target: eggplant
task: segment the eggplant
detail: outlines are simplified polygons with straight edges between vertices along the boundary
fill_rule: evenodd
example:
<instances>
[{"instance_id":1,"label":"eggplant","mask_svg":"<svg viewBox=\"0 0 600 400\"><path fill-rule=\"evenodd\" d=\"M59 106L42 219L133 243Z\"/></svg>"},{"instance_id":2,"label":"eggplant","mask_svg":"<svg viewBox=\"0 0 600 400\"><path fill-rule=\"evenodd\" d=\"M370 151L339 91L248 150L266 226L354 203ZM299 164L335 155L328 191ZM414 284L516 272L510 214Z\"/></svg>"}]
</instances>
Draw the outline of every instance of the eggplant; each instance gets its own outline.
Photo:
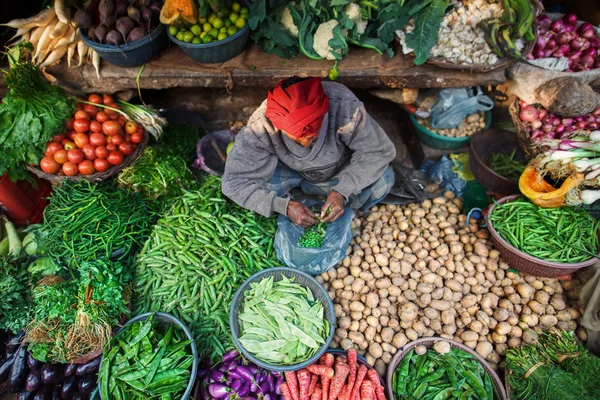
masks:
<instances>
[{"instance_id":1,"label":"eggplant","mask_svg":"<svg viewBox=\"0 0 600 400\"><path fill-rule=\"evenodd\" d=\"M59 384L54 386L52 391L51 400L62 400L61 391L62 393L62 384Z\"/></svg>"},{"instance_id":2,"label":"eggplant","mask_svg":"<svg viewBox=\"0 0 600 400\"><path fill-rule=\"evenodd\" d=\"M32 392L24 391L17 393L17 400L29 400L33 399L34 395L34 393Z\"/></svg>"},{"instance_id":3,"label":"eggplant","mask_svg":"<svg viewBox=\"0 0 600 400\"><path fill-rule=\"evenodd\" d=\"M96 386L97 382L96 376L95 375L91 375L84 378L79 381L78 386L79 393L83 395L88 395L92 393Z\"/></svg>"},{"instance_id":4,"label":"eggplant","mask_svg":"<svg viewBox=\"0 0 600 400\"><path fill-rule=\"evenodd\" d=\"M27 377L28 369L26 361L26 352L27 350L25 346L21 346L14 355L15 359L11 369L9 381L9 389L14 393L20 392L24 389L25 383Z\"/></svg>"},{"instance_id":5,"label":"eggplant","mask_svg":"<svg viewBox=\"0 0 600 400\"><path fill-rule=\"evenodd\" d=\"M23 329L22 331L11 337L11 338L6 345L6 350L7 356L9 356L15 353L19 348L21 342L25 335L25 331Z\"/></svg>"},{"instance_id":6,"label":"eggplant","mask_svg":"<svg viewBox=\"0 0 600 400\"><path fill-rule=\"evenodd\" d=\"M63 384L61 392L61 395L63 399L70 399L77 391L77 377L73 375L74 376L67 377Z\"/></svg>"},{"instance_id":7,"label":"eggplant","mask_svg":"<svg viewBox=\"0 0 600 400\"><path fill-rule=\"evenodd\" d=\"M42 388L44 384L43 383L40 378L35 371L31 371L33 372L30 372L26 379L25 388L25 390L31 392L35 392Z\"/></svg>"},{"instance_id":8,"label":"eggplant","mask_svg":"<svg viewBox=\"0 0 600 400\"><path fill-rule=\"evenodd\" d=\"M76 364L68 364L66 368L64 374L65 377L69 377L70 376L75 375L78 365Z\"/></svg>"},{"instance_id":9,"label":"eggplant","mask_svg":"<svg viewBox=\"0 0 600 400\"><path fill-rule=\"evenodd\" d=\"M32 352L28 352L27 355L27 365L31 371L38 371L44 364L43 362L35 359L31 353Z\"/></svg>"},{"instance_id":10,"label":"eggplant","mask_svg":"<svg viewBox=\"0 0 600 400\"><path fill-rule=\"evenodd\" d=\"M217 383L211 383L208 387L210 395L214 398L219 399L221 399L229 396L231 389L227 386L223 384Z\"/></svg>"},{"instance_id":11,"label":"eggplant","mask_svg":"<svg viewBox=\"0 0 600 400\"><path fill-rule=\"evenodd\" d=\"M82 394L76 393L75 395L71 397L71 400L84 400L84 396L80 395Z\"/></svg>"},{"instance_id":12,"label":"eggplant","mask_svg":"<svg viewBox=\"0 0 600 400\"><path fill-rule=\"evenodd\" d=\"M44 389L42 389L35 393L33 400L51 400L50 396L46 390Z\"/></svg>"},{"instance_id":13,"label":"eggplant","mask_svg":"<svg viewBox=\"0 0 600 400\"><path fill-rule=\"evenodd\" d=\"M234 349L232 350L231 350L224 355L222 361L225 362L231 361L238 357L239 355L238 351Z\"/></svg>"},{"instance_id":14,"label":"eggplant","mask_svg":"<svg viewBox=\"0 0 600 400\"><path fill-rule=\"evenodd\" d=\"M45 363L41 370L41 379L44 383L51 384L60 382L63 378L63 368L61 364L55 364Z\"/></svg>"},{"instance_id":15,"label":"eggplant","mask_svg":"<svg viewBox=\"0 0 600 400\"><path fill-rule=\"evenodd\" d=\"M100 356L84 364L80 364L76 369L76 375L81 377L97 373L99 370L100 365L102 356Z\"/></svg>"},{"instance_id":16,"label":"eggplant","mask_svg":"<svg viewBox=\"0 0 600 400\"><path fill-rule=\"evenodd\" d=\"M12 356L5 360L0 364L0 384L4 382L8 379L13 364L15 359L15 358L14 354Z\"/></svg>"}]
</instances>

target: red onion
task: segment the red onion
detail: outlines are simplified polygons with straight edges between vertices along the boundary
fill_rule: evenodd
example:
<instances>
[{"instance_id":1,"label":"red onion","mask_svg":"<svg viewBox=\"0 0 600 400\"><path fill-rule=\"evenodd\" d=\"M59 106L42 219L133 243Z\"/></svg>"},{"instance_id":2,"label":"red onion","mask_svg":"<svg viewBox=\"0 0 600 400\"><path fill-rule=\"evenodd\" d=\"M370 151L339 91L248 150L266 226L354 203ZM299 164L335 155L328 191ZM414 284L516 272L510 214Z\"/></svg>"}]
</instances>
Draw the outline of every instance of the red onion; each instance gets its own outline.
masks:
<instances>
[{"instance_id":1,"label":"red onion","mask_svg":"<svg viewBox=\"0 0 600 400\"><path fill-rule=\"evenodd\" d=\"M574 121L573 118L563 118L561 121L561 122L564 126L568 127L572 125Z\"/></svg>"},{"instance_id":2,"label":"red onion","mask_svg":"<svg viewBox=\"0 0 600 400\"><path fill-rule=\"evenodd\" d=\"M542 121L538 120L535 120L531 122L531 128L535 130L541 128L543 124Z\"/></svg>"},{"instance_id":3,"label":"red onion","mask_svg":"<svg viewBox=\"0 0 600 400\"><path fill-rule=\"evenodd\" d=\"M542 108L543 109L538 110L538 119L542 120L548 115L548 111L547 110Z\"/></svg>"},{"instance_id":4,"label":"red onion","mask_svg":"<svg viewBox=\"0 0 600 400\"><path fill-rule=\"evenodd\" d=\"M594 37L589 39L590 45L591 47L596 49L600 48L600 38L596 37Z\"/></svg>"},{"instance_id":5,"label":"red onion","mask_svg":"<svg viewBox=\"0 0 600 400\"><path fill-rule=\"evenodd\" d=\"M566 32L574 33L575 31L575 26L570 25L566 25L565 27L564 25L563 31Z\"/></svg>"},{"instance_id":6,"label":"red onion","mask_svg":"<svg viewBox=\"0 0 600 400\"><path fill-rule=\"evenodd\" d=\"M536 47L542 49L545 47L549 39L548 37L540 35L536 39Z\"/></svg>"},{"instance_id":7,"label":"red onion","mask_svg":"<svg viewBox=\"0 0 600 400\"><path fill-rule=\"evenodd\" d=\"M559 20L552 22L550 26L550 29L555 32L559 32L563 30L564 26L564 24L562 20Z\"/></svg>"},{"instance_id":8,"label":"red onion","mask_svg":"<svg viewBox=\"0 0 600 400\"><path fill-rule=\"evenodd\" d=\"M565 126L561 124L557 124L555 128L555 133L560 134L562 134L565 130Z\"/></svg>"},{"instance_id":9,"label":"red onion","mask_svg":"<svg viewBox=\"0 0 600 400\"><path fill-rule=\"evenodd\" d=\"M593 30L593 26L591 23L587 22L584 22L578 27L577 32L580 33L590 30Z\"/></svg>"},{"instance_id":10,"label":"red onion","mask_svg":"<svg viewBox=\"0 0 600 400\"><path fill-rule=\"evenodd\" d=\"M538 118L538 112L536 108L532 106L526 106L521 109L521 110L519 115L521 120L525 122L532 122Z\"/></svg>"},{"instance_id":11,"label":"red onion","mask_svg":"<svg viewBox=\"0 0 600 400\"><path fill-rule=\"evenodd\" d=\"M583 58L584 57L589 57L593 58L596 57L597 50L594 48L590 48L586 50L582 53Z\"/></svg>"},{"instance_id":12,"label":"red onion","mask_svg":"<svg viewBox=\"0 0 600 400\"><path fill-rule=\"evenodd\" d=\"M545 49L544 52L544 57L541 58L547 58L551 56L553 51L552 49Z\"/></svg>"},{"instance_id":13,"label":"red onion","mask_svg":"<svg viewBox=\"0 0 600 400\"><path fill-rule=\"evenodd\" d=\"M532 53L528 54L527 53L526 59L529 60L534 60L536 59Z\"/></svg>"},{"instance_id":14,"label":"red onion","mask_svg":"<svg viewBox=\"0 0 600 400\"><path fill-rule=\"evenodd\" d=\"M577 15L572 13L568 14L567 14L561 19L563 20L565 24L569 25L574 26L577 24Z\"/></svg>"},{"instance_id":15,"label":"red onion","mask_svg":"<svg viewBox=\"0 0 600 400\"><path fill-rule=\"evenodd\" d=\"M582 122L584 119L584 117L582 116L577 116L579 117L575 117L575 121L578 122Z\"/></svg>"},{"instance_id":16,"label":"red onion","mask_svg":"<svg viewBox=\"0 0 600 400\"><path fill-rule=\"evenodd\" d=\"M525 101L521 100L519 100L518 103L519 107L522 108L527 107L528 105Z\"/></svg>"},{"instance_id":17,"label":"red onion","mask_svg":"<svg viewBox=\"0 0 600 400\"><path fill-rule=\"evenodd\" d=\"M567 132L574 132L576 130L576 126L574 125L569 126L567 128Z\"/></svg>"},{"instance_id":18,"label":"red onion","mask_svg":"<svg viewBox=\"0 0 600 400\"><path fill-rule=\"evenodd\" d=\"M555 116L552 120L552 125L557 126L559 125L561 121L560 122L560 118L556 117Z\"/></svg>"},{"instance_id":19,"label":"red onion","mask_svg":"<svg viewBox=\"0 0 600 400\"><path fill-rule=\"evenodd\" d=\"M564 57L565 53L559 48L557 48L552 52L552 56L556 58L559 58Z\"/></svg>"},{"instance_id":20,"label":"red onion","mask_svg":"<svg viewBox=\"0 0 600 400\"><path fill-rule=\"evenodd\" d=\"M596 117L600 117L600 107L597 108L591 112L592 115Z\"/></svg>"},{"instance_id":21,"label":"red onion","mask_svg":"<svg viewBox=\"0 0 600 400\"><path fill-rule=\"evenodd\" d=\"M595 37L595 33L592 29L585 31L580 34L580 37L587 39L590 39Z\"/></svg>"},{"instance_id":22,"label":"red onion","mask_svg":"<svg viewBox=\"0 0 600 400\"><path fill-rule=\"evenodd\" d=\"M553 39L549 39L547 43L545 49L552 50L554 50L557 46L557 42Z\"/></svg>"},{"instance_id":23,"label":"red onion","mask_svg":"<svg viewBox=\"0 0 600 400\"><path fill-rule=\"evenodd\" d=\"M594 64L594 68L600 68L600 55L596 57Z\"/></svg>"},{"instance_id":24,"label":"red onion","mask_svg":"<svg viewBox=\"0 0 600 400\"><path fill-rule=\"evenodd\" d=\"M570 42L570 45L573 50L586 50L582 47L584 47L585 43L587 43L589 48L589 42L585 39L579 37L577 38L576 38Z\"/></svg>"},{"instance_id":25,"label":"red onion","mask_svg":"<svg viewBox=\"0 0 600 400\"><path fill-rule=\"evenodd\" d=\"M587 123L596 122L596 120L595 116L589 114L585 116L584 121Z\"/></svg>"},{"instance_id":26,"label":"red onion","mask_svg":"<svg viewBox=\"0 0 600 400\"><path fill-rule=\"evenodd\" d=\"M556 36L556 43L562 45L567 44L572 40L574 39L574 35L572 33L568 32L562 32Z\"/></svg>"},{"instance_id":27,"label":"red onion","mask_svg":"<svg viewBox=\"0 0 600 400\"><path fill-rule=\"evenodd\" d=\"M560 49L563 53L565 55L569 53L570 53L570 46L568 45L569 44L559 45L558 49Z\"/></svg>"},{"instance_id":28,"label":"red onion","mask_svg":"<svg viewBox=\"0 0 600 400\"><path fill-rule=\"evenodd\" d=\"M576 129L579 130L585 129L586 125L587 126L586 122L582 121L580 121L575 124Z\"/></svg>"},{"instance_id":29,"label":"red onion","mask_svg":"<svg viewBox=\"0 0 600 400\"><path fill-rule=\"evenodd\" d=\"M552 24L552 20L546 15L544 13L538 20L538 25L541 27L545 27L546 29Z\"/></svg>"},{"instance_id":30,"label":"red onion","mask_svg":"<svg viewBox=\"0 0 600 400\"><path fill-rule=\"evenodd\" d=\"M580 65L585 68L590 68L594 65L595 59L589 56L583 56L580 61Z\"/></svg>"},{"instance_id":31,"label":"red onion","mask_svg":"<svg viewBox=\"0 0 600 400\"><path fill-rule=\"evenodd\" d=\"M540 130L534 130L531 135L532 139L537 139L545 134L544 133L544 132Z\"/></svg>"},{"instance_id":32,"label":"red onion","mask_svg":"<svg viewBox=\"0 0 600 400\"><path fill-rule=\"evenodd\" d=\"M550 132L554 130L554 126L550 124L544 124L542 127L542 131L545 132Z\"/></svg>"},{"instance_id":33,"label":"red onion","mask_svg":"<svg viewBox=\"0 0 600 400\"><path fill-rule=\"evenodd\" d=\"M545 58L545 51L542 49L538 49L540 50L534 50L532 54L535 56L533 57L537 59L541 58Z\"/></svg>"},{"instance_id":34,"label":"red onion","mask_svg":"<svg viewBox=\"0 0 600 400\"><path fill-rule=\"evenodd\" d=\"M591 130L593 131L598 129L600 125L596 122L592 122L588 124L587 125L587 129Z\"/></svg>"}]
</instances>

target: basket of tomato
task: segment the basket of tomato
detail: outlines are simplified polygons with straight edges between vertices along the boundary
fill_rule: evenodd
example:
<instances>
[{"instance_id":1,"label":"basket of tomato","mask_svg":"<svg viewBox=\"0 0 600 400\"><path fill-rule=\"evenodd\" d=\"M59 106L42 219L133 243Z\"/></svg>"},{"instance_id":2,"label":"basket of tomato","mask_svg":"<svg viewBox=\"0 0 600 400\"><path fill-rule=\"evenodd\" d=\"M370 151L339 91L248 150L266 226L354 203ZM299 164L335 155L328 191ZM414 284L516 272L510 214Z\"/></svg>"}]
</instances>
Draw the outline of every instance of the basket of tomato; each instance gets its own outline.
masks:
<instances>
[{"instance_id":1,"label":"basket of tomato","mask_svg":"<svg viewBox=\"0 0 600 400\"><path fill-rule=\"evenodd\" d=\"M131 164L141 153L148 143L148 134L140 123L128 118L120 111L120 107L110 95L91 94L87 100L81 100L76 103L76 112L66 123L64 133L54 136L46 147L45 155L38 165L28 165L27 169L39 177L55 183L63 179L86 180L97 182L105 180Z\"/></svg>"}]
</instances>

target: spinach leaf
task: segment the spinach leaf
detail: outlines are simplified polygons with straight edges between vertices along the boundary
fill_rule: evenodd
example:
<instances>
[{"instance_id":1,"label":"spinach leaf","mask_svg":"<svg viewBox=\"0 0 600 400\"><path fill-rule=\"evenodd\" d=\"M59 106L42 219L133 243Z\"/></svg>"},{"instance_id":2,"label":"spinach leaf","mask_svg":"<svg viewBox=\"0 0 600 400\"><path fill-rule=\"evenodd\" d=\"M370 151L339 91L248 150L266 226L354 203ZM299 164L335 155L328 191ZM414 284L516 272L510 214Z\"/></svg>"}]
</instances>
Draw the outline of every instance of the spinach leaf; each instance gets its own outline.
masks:
<instances>
[{"instance_id":1,"label":"spinach leaf","mask_svg":"<svg viewBox=\"0 0 600 400\"><path fill-rule=\"evenodd\" d=\"M415 18L415 25L414 30L406 35L406 44L412 48L416 57L414 61L415 65L420 65L426 62L430 55L432 49L435 45L438 39L439 28L448 5L448 0L432 0L430 5L424 9Z\"/></svg>"}]
</instances>

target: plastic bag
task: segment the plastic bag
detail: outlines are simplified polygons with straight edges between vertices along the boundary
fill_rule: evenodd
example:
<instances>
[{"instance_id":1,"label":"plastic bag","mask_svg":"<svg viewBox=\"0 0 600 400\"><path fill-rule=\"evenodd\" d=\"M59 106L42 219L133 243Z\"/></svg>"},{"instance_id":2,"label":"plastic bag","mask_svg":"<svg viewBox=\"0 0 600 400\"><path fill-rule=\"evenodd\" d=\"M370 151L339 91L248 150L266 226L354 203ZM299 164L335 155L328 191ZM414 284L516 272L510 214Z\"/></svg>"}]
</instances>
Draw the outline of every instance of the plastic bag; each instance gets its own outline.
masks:
<instances>
[{"instance_id":1,"label":"plastic bag","mask_svg":"<svg viewBox=\"0 0 600 400\"><path fill-rule=\"evenodd\" d=\"M277 222L278 228L276 232L274 243L278 259L287 266L312 275L318 275L333 267L343 260L352 239L352 235L351 222L355 213L349 208L345 208L343 214L335 221L328 224L323 246L320 248L303 248L298 245L298 240L304 232L304 228L299 227L293 224L290 219L283 215L279 216ZM312 206L304 202L308 207Z\"/></svg>"},{"instance_id":2,"label":"plastic bag","mask_svg":"<svg viewBox=\"0 0 600 400\"><path fill-rule=\"evenodd\" d=\"M437 103L431 108L432 126L437 129L452 129L457 128L466 117L479 111L488 111L492 109L494 105L494 101L484 94L478 86L474 89L467 87L461 88L452 88L440 90Z\"/></svg>"},{"instance_id":3,"label":"plastic bag","mask_svg":"<svg viewBox=\"0 0 600 400\"><path fill-rule=\"evenodd\" d=\"M455 193L457 197L462 196L467 183L466 181L462 179L454 172L455 164L445 154L439 161L434 163L433 161L429 160L423 163L421 170L427 173L433 181L439 183L442 188L449 190Z\"/></svg>"}]
</instances>

